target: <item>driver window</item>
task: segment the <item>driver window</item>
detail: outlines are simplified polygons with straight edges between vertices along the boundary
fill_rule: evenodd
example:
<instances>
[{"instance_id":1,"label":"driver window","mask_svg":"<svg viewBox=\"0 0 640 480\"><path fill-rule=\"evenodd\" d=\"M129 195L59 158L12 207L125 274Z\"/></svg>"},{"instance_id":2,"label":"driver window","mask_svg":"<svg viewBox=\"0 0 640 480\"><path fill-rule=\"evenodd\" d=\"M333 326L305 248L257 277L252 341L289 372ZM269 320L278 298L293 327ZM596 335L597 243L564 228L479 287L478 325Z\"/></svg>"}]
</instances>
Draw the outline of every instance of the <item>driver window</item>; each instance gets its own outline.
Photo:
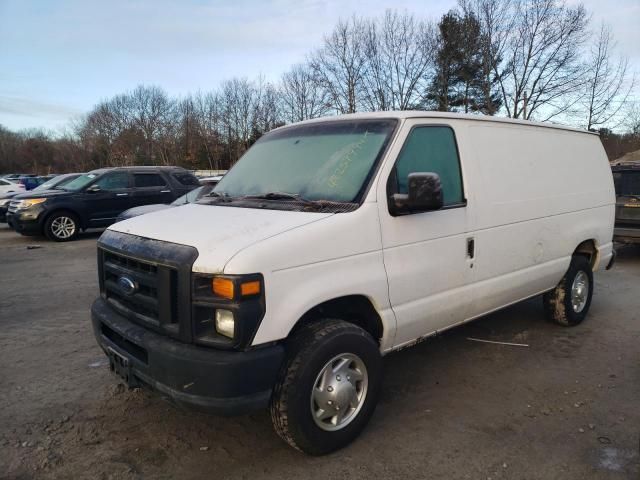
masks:
<instances>
[{"instance_id":1,"label":"driver window","mask_svg":"<svg viewBox=\"0 0 640 480\"><path fill-rule=\"evenodd\" d=\"M437 173L440 177L443 194L444 205L452 205L464 202L460 166L454 134L451 128L443 126L426 126L412 129L404 145L396 163L397 193L408 194L408 177L409 173L428 172Z\"/></svg>"},{"instance_id":2,"label":"driver window","mask_svg":"<svg viewBox=\"0 0 640 480\"><path fill-rule=\"evenodd\" d=\"M129 188L129 177L128 173L124 172L115 172L113 173L109 173L103 176L97 180L94 184L100 187L101 190L107 191L125 189Z\"/></svg>"}]
</instances>

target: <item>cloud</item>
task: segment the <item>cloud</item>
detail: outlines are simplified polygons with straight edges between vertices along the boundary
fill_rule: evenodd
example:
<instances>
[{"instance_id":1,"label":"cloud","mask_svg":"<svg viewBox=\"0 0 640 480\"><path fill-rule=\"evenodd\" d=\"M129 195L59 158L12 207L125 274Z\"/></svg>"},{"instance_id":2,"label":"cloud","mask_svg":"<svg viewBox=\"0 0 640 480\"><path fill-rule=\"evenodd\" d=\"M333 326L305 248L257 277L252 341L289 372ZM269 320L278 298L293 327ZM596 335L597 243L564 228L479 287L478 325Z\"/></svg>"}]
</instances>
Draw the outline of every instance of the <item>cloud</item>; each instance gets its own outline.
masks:
<instances>
[{"instance_id":1,"label":"cloud","mask_svg":"<svg viewBox=\"0 0 640 480\"><path fill-rule=\"evenodd\" d=\"M67 118L81 114L81 111L71 107L33 99L0 95L0 114L5 115L15 115L33 117L40 117L44 116L58 118Z\"/></svg>"}]
</instances>

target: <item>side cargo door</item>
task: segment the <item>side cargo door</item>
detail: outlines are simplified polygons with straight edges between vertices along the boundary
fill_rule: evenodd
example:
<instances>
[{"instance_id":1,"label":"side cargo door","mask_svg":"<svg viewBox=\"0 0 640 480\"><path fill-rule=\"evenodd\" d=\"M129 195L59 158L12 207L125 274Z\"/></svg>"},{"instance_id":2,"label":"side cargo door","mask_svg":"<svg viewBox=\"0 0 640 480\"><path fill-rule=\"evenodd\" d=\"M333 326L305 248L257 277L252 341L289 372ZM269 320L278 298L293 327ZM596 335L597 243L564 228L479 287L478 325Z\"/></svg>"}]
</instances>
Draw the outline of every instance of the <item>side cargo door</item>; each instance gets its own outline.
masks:
<instances>
[{"instance_id":1,"label":"side cargo door","mask_svg":"<svg viewBox=\"0 0 640 480\"><path fill-rule=\"evenodd\" d=\"M397 331L394 345L399 346L465 320L469 312L470 286L473 280L474 240L470 233L472 224L468 202L465 193L464 174L457 145L455 129L449 125L424 123L418 119L405 122L406 137L393 166L378 186L378 200L384 262L388 277L390 302L397 319ZM393 216L390 212L388 198L395 193L407 193L407 181L409 173L432 172L440 176L445 206L441 210Z\"/></svg>"}]
</instances>

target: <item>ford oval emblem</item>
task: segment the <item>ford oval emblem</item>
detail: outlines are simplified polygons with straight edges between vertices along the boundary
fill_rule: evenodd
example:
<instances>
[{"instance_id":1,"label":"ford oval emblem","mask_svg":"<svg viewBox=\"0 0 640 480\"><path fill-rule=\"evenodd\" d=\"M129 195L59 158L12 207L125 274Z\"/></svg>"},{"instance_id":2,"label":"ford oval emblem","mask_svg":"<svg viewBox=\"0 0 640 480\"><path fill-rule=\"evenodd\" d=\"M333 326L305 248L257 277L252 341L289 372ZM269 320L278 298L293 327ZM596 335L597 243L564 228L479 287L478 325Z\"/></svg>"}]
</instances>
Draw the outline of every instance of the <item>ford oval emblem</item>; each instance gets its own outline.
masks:
<instances>
[{"instance_id":1,"label":"ford oval emblem","mask_svg":"<svg viewBox=\"0 0 640 480\"><path fill-rule=\"evenodd\" d=\"M121 276L117 279L117 283L121 290L127 295L131 295L136 292L138 288L136 283L130 278L126 276Z\"/></svg>"}]
</instances>

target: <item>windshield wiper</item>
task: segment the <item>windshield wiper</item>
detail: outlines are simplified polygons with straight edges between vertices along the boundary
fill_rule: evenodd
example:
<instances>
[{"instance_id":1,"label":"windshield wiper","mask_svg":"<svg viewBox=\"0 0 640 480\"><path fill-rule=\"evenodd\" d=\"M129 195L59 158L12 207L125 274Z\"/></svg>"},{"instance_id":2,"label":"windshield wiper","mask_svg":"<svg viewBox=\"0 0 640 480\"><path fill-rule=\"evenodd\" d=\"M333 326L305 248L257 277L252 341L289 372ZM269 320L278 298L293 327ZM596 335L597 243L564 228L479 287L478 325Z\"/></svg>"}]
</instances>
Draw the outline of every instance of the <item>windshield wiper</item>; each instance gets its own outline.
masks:
<instances>
[{"instance_id":1,"label":"windshield wiper","mask_svg":"<svg viewBox=\"0 0 640 480\"><path fill-rule=\"evenodd\" d=\"M277 200L290 200L299 201L303 203L313 204L316 203L311 200L305 198L299 194L290 193L284 192L269 192L264 194L248 195L241 197L244 199L254 199Z\"/></svg>"},{"instance_id":2,"label":"windshield wiper","mask_svg":"<svg viewBox=\"0 0 640 480\"><path fill-rule=\"evenodd\" d=\"M200 198L211 197L218 198L223 201L231 201L232 197L230 195L225 192L221 192L211 191L211 192L207 194Z\"/></svg>"}]
</instances>

